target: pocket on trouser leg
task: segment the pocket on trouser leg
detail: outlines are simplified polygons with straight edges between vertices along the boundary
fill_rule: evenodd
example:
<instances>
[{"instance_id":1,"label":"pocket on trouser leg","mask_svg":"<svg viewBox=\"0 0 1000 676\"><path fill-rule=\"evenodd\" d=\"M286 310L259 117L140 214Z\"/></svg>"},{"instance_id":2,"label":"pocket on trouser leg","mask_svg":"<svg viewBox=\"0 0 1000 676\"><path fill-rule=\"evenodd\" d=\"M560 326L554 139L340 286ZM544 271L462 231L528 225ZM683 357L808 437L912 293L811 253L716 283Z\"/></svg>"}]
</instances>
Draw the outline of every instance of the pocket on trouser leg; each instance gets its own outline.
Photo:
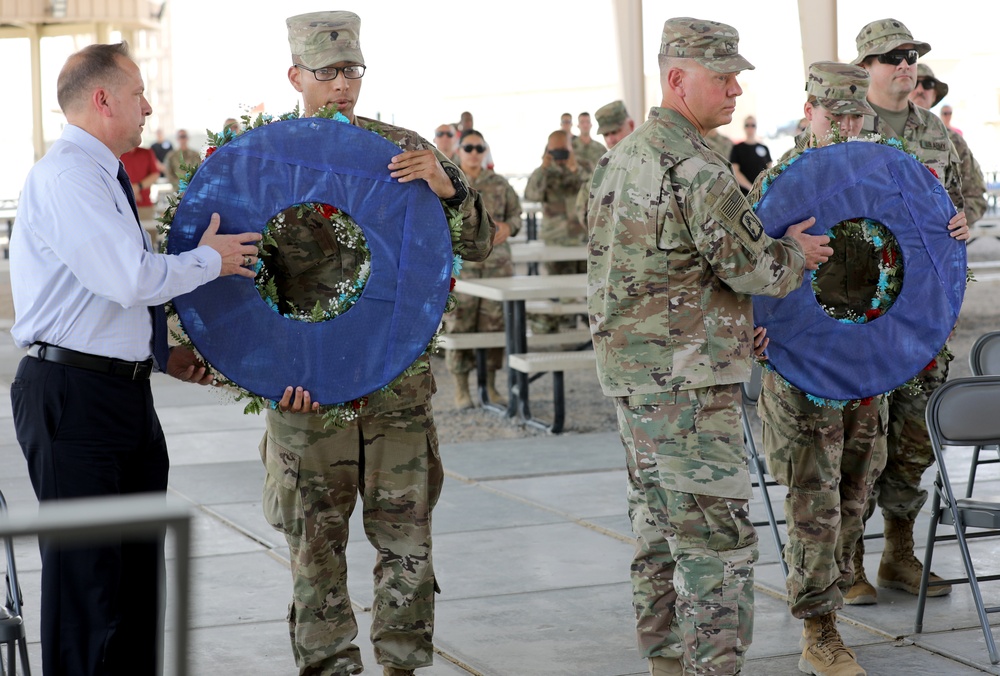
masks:
<instances>
[{"instance_id":1,"label":"pocket on trouser leg","mask_svg":"<svg viewBox=\"0 0 1000 676\"><path fill-rule=\"evenodd\" d=\"M304 531L304 513L298 488L300 457L277 443L268 435L261 442L261 452L266 471L262 495L262 510L266 521L275 529L289 536L301 537Z\"/></svg>"}]
</instances>

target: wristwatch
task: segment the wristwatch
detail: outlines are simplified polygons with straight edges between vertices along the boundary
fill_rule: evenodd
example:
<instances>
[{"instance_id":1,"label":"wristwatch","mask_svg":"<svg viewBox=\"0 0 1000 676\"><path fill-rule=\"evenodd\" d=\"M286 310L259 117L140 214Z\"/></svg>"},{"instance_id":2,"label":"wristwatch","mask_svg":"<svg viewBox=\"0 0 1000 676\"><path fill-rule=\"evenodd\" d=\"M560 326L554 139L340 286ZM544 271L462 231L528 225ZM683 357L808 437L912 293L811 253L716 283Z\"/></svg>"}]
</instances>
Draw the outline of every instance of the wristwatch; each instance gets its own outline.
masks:
<instances>
[{"instance_id":1,"label":"wristwatch","mask_svg":"<svg viewBox=\"0 0 1000 676\"><path fill-rule=\"evenodd\" d=\"M442 200L445 205L454 208L459 208L468 196L468 189L462 181L458 169L454 167L445 165L444 170L448 176L456 192L453 196Z\"/></svg>"}]
</instances>

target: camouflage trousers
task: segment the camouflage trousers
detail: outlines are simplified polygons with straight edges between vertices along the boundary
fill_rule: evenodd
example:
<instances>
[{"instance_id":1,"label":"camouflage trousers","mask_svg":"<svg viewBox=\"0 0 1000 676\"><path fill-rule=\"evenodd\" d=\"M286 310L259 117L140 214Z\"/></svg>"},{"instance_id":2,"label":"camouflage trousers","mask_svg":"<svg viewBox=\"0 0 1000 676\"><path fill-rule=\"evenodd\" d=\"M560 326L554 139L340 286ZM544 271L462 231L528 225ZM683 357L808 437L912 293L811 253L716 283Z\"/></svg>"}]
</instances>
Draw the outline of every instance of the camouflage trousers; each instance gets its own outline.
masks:
<instances>
[{"instance_id":1,"label":"camouflage trousers","mask_svg":"<svg viewBox=\"0 0 1000 676\"><path fill-rule=\"evenodd\" d=\"M569 315L543 314L529 314L528 319L533 334L557 333L561 326L572 328L576 326L576 317ZM544 265L547 275L579 274L588 272L586 261L557 261L553 262L546 262ZM567 303L575 302L579 299L569 298L562 298L560 302Z\"/></svg>"},{"instance_id":2,"label":"camouflage trousers","mask_svg":"<svg viewBox=\"0 0 1000 676\"><path fill-rule=\"evenodd\" d=\"M462 294L455 294L458 302L455 309L445 316L445 329L447 333L462 333L504 331L505 325L502 302ZM513 275L513 266L508 257L505 266L499 268L465 263L461 273L461 279L477 279L501 277L509 277ZM445 356L448 372L455 374L465 374L475 369L475 350L447 350ZM496 371L504 368L504 348L491 348L486 351L487 370Z\"/></svg>"},{"instance_id":3,"label":"camouflage trousers","mask_svg":"<svg viewBox=\"0 0 1000 676\"><path fill-rule=\"evenodd\" d=\"M747 511L751 488L742 439L737 384L651 395L616 398L618 422L627 460L629 513L637 544L631 571L639 650L643 657L661 656L682 659L685 674L738 674L752 640L753 608L753 565L758 556L757 535Z\"/></svg>"},{"instance_id":4,"label":"camouflage trousers","mask_svg":"<svg viewBox=\"0 0 1000 676\"><path fill-rule=\"evenodd\" d=\"M931 393L946 382L951 359L939 354L930 368L923 370L917 377L920 387L919 393L901 389L889 394L889 423L887 433L888 457L885 470L876 485L865 511L864 518L866 522L874 512L876 504L881 507L885 516L907 521L915 520L929 493L919 486L925 470L934 463L934 456L926 425L925 410Z\"/></svg>"},{"instance_id":5,"label":"camouflage trousers","mask_svg":"<svg viewBox=\"0 0 1000 676\"><path fill-rule=\"evenodd\" d=\"M262 503L265 520L284 534L290 548L293 594L287 615L294 656L301 676L328 676L361 673L360 649L352 643L358 631L347 587L346 550L350 517L360 492L365 535L376 550L371 639L379 664L411 669L431 665L435 583L431 553L431 512L441 492L443 474L430 405L361 417L345 429L324 429L320 415L267 413L267 432L260 449L267 470Z\"/></svg>"},{"instance_id":6,"label":"camouflage trousers","mask_svg":"<svg viewBox=\"0 0 1000 676\"><path fill-rule=\"evenodd\" d=\"M864 530L862 516L867 501L886 464L886 396L875 397L870 403L840 410L814 405L801 390L781 382L772 372L765 372L758 408L763 425L763 443L770 476L789 489L784 505L788 536L784 554L789 570L786 583L791 614L797 618L815 617L843 608L843 596L854 583L852 557Z\"/></svg>"}]
</instances>

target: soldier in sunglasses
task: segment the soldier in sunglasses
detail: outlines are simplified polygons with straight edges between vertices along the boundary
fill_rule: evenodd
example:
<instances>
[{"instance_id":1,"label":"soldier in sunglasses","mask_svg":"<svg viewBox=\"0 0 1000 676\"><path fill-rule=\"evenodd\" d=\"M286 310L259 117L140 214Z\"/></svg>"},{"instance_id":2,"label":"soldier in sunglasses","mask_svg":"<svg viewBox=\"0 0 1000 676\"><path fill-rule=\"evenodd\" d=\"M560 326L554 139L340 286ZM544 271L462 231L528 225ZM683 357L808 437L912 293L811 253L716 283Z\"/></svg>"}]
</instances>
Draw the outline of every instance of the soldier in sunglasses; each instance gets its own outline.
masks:
<instances>
[{"instance_id":1,"label":"soldier in sunglasses","mask_svg":"<svg viewBox=\"0 0 1000 676\"><path fill-rule=\"evenodd\" d=\"M908 99L917 82L917 58L930 52L930 45L916 40L902 22L890 18L867 24L856 37L858 56L852 63L867 69L871 77L867 100L877 115L866 119L861 134L878 133L885 137L903 139L909 150L939 178L958 210L947 226L954 238L965 240L968 236L958 155L941 120ZM882 507L885 524L885 545L876 579L878 586L903 590L914 595L918 594L922 565L914 555L913 531L915 519L928 494L920 486L921 475L934 461L923 413L930 393L946 381L950 354L946 345L940 354L919 374L920 394L899 390L890 395L887 435L888 461L866 506L864 520L868 520L877 503ZM863 543L862 539L854 555L855 585L845 594L844 603L852 605L876 604L877 592L867 579L863 566ZM951 586L929 587L929 597L950 594ZM941 579L931 573L931 581Z\"/></svg>"},{"instance_id":2,"label":"soldier in sunglasses","mask_svg":"<svg viewBox=\"0 0 1000 676\"><path fill-rule=\"evenodd\" d=\"M948 136L954 145L960 159L962 190L965 206L965 211L968 223L973 224L983 216L987 208L985 180L981 169L966 141L959 132L949 127L950 112L942 108L940 114L942 120L948 130ZM933 70L925 64L918 62L916 86L909 96L910 101L923 108L929 109L939 104L949 91L948 84L935 77Z\"/></svg>"}]
</instances>

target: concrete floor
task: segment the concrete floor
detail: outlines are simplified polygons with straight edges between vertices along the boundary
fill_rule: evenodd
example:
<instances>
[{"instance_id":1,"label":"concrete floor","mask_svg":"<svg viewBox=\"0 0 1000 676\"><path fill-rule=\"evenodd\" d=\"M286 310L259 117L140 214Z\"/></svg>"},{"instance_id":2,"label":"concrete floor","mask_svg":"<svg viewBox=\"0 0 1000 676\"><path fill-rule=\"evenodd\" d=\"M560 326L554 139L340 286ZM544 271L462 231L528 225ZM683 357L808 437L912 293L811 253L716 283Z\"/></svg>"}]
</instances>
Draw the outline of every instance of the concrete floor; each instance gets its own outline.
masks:
<instances>
[{"instance_id":1,"label":"concrete floor","mask_svg":"<svg viewBox=\"0 0 1000 676\"><path fill-rule=\"evenodd\" d=\"M558 436L446 445L441 448L448 479L434 516L435 564L442 592L437 601L436 664L418 672L424 676L491 675L518 676L568 675L609 676L648 673L636 649L628 572L633 546L625 505L625 472L617 433L569 434ZM266 524L259 509L263 470L257 451L264 420L247 416L209 390L154 375L153 388L172 457L170 492L190 504L194 522L193 585L189 662L191 674L296 675L284 620L291 582L284 539ZM916 597L881 589L879 605L844 609L840 630L869 674L1000 674L1000 668L990 665L968 587L959 585L949 597L928 600L924 634L913 634ZM775 546L768 531L761 527L754 639L743 674L775 676L797 674L799 623L788 615ZM352 574L349 585L360 627L358 642L369 673L379 673L369 642L372 552L356 517L348 553ZM32 513L36 508L24 461L14 436L9 406L0 406L0 487L14 512ZM16 540L17 561L26 603L25 615L35 673L41 673L38 640L39 557L34 539ZM0 389L7 390L21 355L5 332L11 323L0 315ZM954 543L937 548L933 570L946 577L959 577L962 568ZM976 490L1000 495L1000 467L982 469ZM1000 560L997 540L974 543L977 563ZM867 569L874 573L883 543L868 542ZM1000 605L1000 584L984 585L987 605ZM916 530L920 548L926 537L927 508ZM781 514L782 489L770 489L773 506ZM967 461L968 449L951 451L958 467ZM759 493L752 506L755 519L765 518ZM879 533L882 524L876 516L868 530ZM5 294L5 274L0 279L0 298Z\"/></svg>"}]
</instances>

